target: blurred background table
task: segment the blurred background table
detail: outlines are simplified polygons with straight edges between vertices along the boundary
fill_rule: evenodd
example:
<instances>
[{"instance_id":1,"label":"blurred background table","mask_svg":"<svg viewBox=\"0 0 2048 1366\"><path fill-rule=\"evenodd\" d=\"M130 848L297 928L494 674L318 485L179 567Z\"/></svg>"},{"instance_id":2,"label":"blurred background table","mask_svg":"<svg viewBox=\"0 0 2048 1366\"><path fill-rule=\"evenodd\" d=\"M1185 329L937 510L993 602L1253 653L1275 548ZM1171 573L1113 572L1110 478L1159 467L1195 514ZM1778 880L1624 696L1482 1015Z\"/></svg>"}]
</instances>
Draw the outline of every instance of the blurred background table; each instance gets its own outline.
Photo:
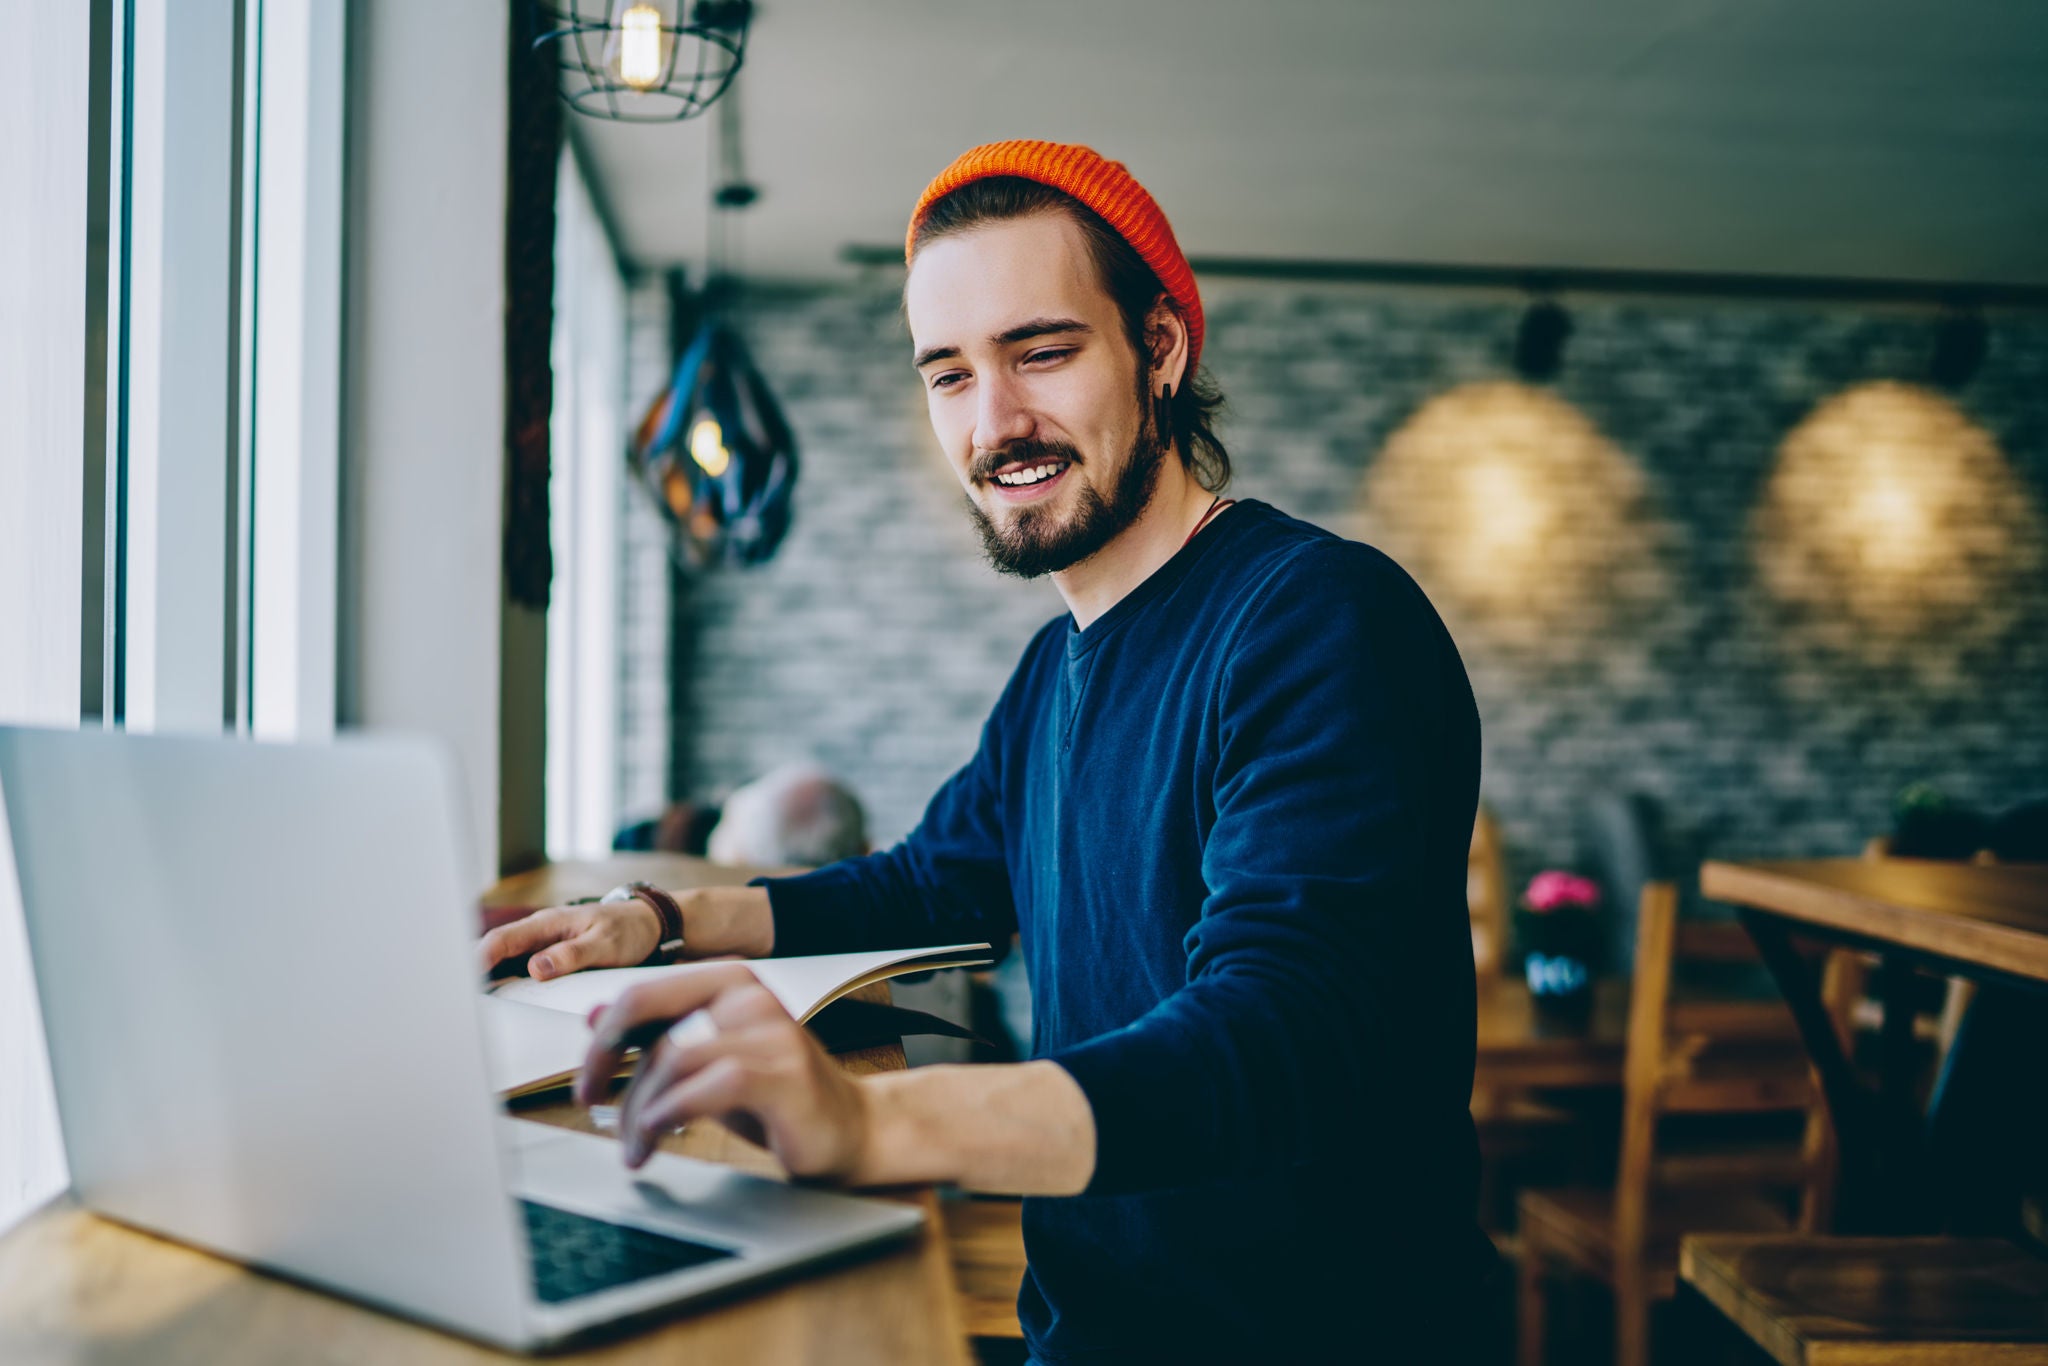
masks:
<instances>
[{"instance_id":1,"label":"blurred background table","mask_svg":"<svg viewBox=\"0 0 2048 1366\"><path fill-rule=\"evenodd\" d=\"M1625 978L1605 977L1595 982L1593 1007L1582 1027L1547 1018L1538 1010L1525 981L1518 977L1482 978L1477 994L1475 1092L1508 1088L1611 1088L1620 1086L1626 1041L1628 994Z\"/></svg>"},{"instance_id":2,"label":"blurred background table","mask_svg":"<svg viewBox=\"0 0 2048 1366\"><path fill-rule=\"evenodd\" d=\"M2033 1082L2048 1012L2048 866L1868 858L1746 863L1707 862L1700 881L1705 896L1735 904L1794 1014L1826 1091L1840 1146L1839 1226L1859 1233L2018 1232L2021 1197L2046 1177L2039 1156L2048 1126L2048 1102ZM1860 1076L1827 1012L1814 960L1796 951L1795 935L1868 950L1879 957L1875 993L1882 1010L1875 1084ZM1923 1111L1915 1081L1912 995L1916 970L1955 975L1979 984Z\"/></svg>"}]
</instances>

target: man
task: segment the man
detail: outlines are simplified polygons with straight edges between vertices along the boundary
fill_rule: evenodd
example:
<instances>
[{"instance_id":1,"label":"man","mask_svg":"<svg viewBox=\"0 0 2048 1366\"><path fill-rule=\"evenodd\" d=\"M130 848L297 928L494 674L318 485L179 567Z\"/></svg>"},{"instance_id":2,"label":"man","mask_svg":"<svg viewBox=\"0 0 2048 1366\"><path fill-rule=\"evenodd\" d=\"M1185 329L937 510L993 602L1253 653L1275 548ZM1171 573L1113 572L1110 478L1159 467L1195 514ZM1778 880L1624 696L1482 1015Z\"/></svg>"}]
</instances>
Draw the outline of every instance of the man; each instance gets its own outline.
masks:
<instances>
[{"instance_id":1,"label":"man","mask_svg":"<svg viewBox=\"0 0 2048 1366\"><path fill-rule=\"evenodd\" d=\"M1490 1253L1474 1226L1473 975L1463 873L1476 802L1479 724L1454 644L1418 588L1391 560L1255 502L1223 503L1229 460L1208 426L1216 392L1196 380L1205 319L1193 279L1164 215L1124 169L1084 148L1014 141L971 150L932 182L911 220L904 308L933 427L997 569L1053 578L1070 610L1035 636L985 726L977 755L936 794L917 830L894 848L797 877L680 895L687 954L798 954L1007 938L1019 930L1034 993L1034 1057L1023 1064L923 1069L855 1080L841 1073L740 964L631 992L601 1018L579 1096L597 1100L630 1025L702 1011L716 1027L660 1042L622 1107L627 1162L642 1162L659 1135L697 1115L727 1116L758 1133L795 1174L858 1185L937 1181L1024 1195L1028 1269L1018 1308L1035 1361L1452 1360L1462 1355ZM535 975L643 960L663 933L651 909L633 904L548 911L486 940L486 959L538 949Z\"/></svg>"}]
</instances>

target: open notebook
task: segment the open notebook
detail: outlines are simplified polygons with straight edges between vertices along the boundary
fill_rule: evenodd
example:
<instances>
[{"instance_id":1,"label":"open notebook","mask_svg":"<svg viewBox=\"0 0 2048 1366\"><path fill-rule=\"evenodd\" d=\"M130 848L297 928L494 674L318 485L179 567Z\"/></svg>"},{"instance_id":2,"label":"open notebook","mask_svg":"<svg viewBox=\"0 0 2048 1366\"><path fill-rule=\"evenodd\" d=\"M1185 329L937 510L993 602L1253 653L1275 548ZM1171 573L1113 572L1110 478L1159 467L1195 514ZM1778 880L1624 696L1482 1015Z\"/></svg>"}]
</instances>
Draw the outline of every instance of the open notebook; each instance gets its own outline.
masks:
<instances>
[{"instance_id":1,"label":"open notebook","mask_svg":"<svg viewBox=\"0 0 2048 1366\"><path fill-rule=\"evenodd\" d=\"M496 983L481 1003L492 1088L507 1099L567 1084L579 1069L591 1042L587 1014L640 982L726 966L723 962L586 971L544 982L518 977ZM871 952L746 960L746 965L799 1022L806 1022L829 1003L862 987L897 976L941 968L980 966L992 961L991 945L984 943Z\"/></svg>"}]
</instances>

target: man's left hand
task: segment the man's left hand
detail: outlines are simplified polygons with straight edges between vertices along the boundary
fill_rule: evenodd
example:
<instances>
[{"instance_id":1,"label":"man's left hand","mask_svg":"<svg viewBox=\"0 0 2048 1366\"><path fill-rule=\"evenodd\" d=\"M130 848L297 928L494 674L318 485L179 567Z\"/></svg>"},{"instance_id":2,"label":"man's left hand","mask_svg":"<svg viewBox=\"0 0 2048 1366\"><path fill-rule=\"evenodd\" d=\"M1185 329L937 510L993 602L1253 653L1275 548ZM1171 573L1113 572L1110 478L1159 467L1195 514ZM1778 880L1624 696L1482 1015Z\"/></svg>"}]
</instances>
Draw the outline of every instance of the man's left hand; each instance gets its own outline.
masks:
<instances>
[{"instance_id":1,"label":"man's left hand","mask_svg":"<svg viewBox=\"0 0 2048 1366\"><path fill-rule=\"evenodd\" d=\"M630 989L599 1015L594 1025L596 1037L576 1086L576 1100L586 1106L602 1100L622 1058L626 1031L654 1021L676 1021L702 1010L717 1031L681 1044L666 1035L644 1051L638 1072L620 1104L619 1131L628 1167L640 1167L655 1150L661 1138L694 1117L716 1117L746 1138L766 1145L793 1176L844 1180L854 1175L867 1147L871 1122L865 1094L745 965L735 964L650 981Z\"/></svg>"}]
</instances>

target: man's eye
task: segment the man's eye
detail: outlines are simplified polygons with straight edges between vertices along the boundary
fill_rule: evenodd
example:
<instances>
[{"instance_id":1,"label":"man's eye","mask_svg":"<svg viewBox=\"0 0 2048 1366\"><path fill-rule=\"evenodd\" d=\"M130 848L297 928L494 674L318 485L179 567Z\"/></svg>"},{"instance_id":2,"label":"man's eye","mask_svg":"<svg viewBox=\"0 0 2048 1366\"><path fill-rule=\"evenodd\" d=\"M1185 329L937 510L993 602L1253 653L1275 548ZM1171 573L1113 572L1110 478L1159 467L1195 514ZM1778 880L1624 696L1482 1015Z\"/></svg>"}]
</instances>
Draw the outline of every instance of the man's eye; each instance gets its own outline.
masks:
<instances>
[{"instance_id":1,"label":"man's eye","mask_svg":"<svg viewBox=\"0 0 2048 1366\"><path fill-rule=\"evenodd\" d=\"M1027 362L1048 361L1062 359L1072 354L1075 349L1070 347L1037 351L1027 357Z\"/></svg>"},{"instance_id":2,"label":"man's eye","mask_svg":"<svg viewBox=\"0 0 2048 1366\"><path fill-rule=\"evenodd\" d=\"M933 377L929 386L934 389L945 389L951 387L954 381L964 378L959 372L946 372Z\"/></svg>"}]
</instances>

